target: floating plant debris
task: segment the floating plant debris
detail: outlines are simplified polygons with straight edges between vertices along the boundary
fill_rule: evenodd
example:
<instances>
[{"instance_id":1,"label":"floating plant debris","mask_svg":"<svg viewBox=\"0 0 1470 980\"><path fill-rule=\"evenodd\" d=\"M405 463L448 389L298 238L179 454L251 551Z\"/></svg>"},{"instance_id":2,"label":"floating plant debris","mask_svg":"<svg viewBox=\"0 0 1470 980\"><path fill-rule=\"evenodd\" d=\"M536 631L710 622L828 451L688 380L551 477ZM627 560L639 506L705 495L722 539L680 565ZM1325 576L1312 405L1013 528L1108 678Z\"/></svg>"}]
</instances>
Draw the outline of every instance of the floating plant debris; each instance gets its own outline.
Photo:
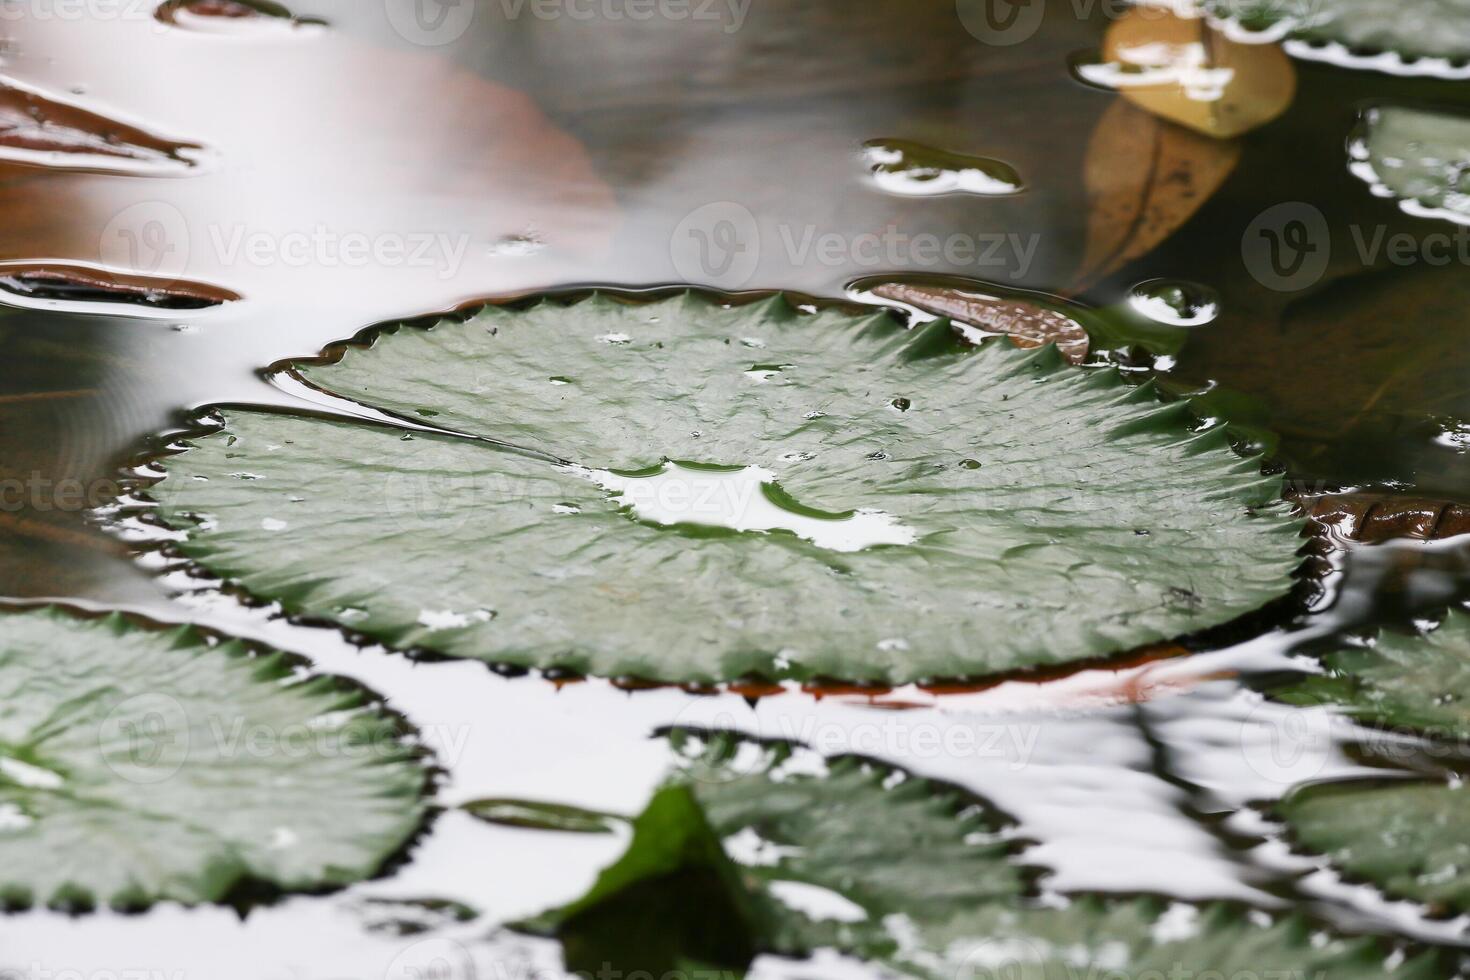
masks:
<instances>
[{"instance_id":1,"label":"floating plant debris","mask_svg":"<svg viewBox=\"0 0 1470 980\"><path fill-rule=\"evenodd\" d=\"M0 262L0 289L18 299L70 303L132 304L162 310L196 310L215 306L240 299L239 295L222 287L173 279L161 279L73 263Z\"/></svg>"},{"instance_id":2,"label":"floating plant debris","mask_svg":"<svg viewBox=\"0 0 1470 980\"><path fill-rule=\"evenodd\" d=\"M1435 540L1470 533L1470 505L1451 501L1426 499L1404 494L1358 492L1354 493L1316 495L1301 498L1301 505L1308 516L1336 539L1368 544L1397 539Z\"/></svg>"},{"instance_id":3,"label":"floating plant debris","mask_svg":"<svg viewBox=\"0 0 1470 980\"><path fill-rule=\"evenodd\" d=\"M1352 172L1371 185L1377 195L1394 197L1407 214L1470 224L1470 117L1461 113L1381 105L1366 110L1350 147Z\"/></svg>"},{"instance_id":4,"label":"floating plant debris","mask_svg":"<svg viewBox=\"0 0 1470 980\"><path fill-rule=\"evenodd\" d=\"M1109 26L1099 59L1074 59L1073 71L1086 84L1121 92L1124 97L1151 113L1215 138L1228 138L1258 127L1279 116L1291 103L1295 93L1295 72L1288 58L1274 45L1239 43L1218 32L1202 19L1182 17L1161 6L1133 6Z\"/></svg>"},{"instance_id":5,"label":"floating plant debris","mask_svg":"<svg viewBox=\"0 0 1470 980\"><path fill-rule=\"evenodd\" d=\"M195 144L164 139L139 128L23 87L12 81L0 80L0 163L152 175L177 175L197 165L202 148Z\"/></svg>"},{"instance_id":6,"label":"floating plant debris","mask_svg":"<svg viewBox=\"0 0 1470 980\"><path fill-rule=\"evenodd\" d=\"M1055 350L964 343L945 319L906 332L889 314L799 313L783 298L726 309L691 295L647 305L595 297L566 306L550 301L524 311L491 308L468 320L386 332L335 362L297 365L306 383L406 420L432 405L436 429L406 442L389 426L225 408L222 428L191 439L184 452L159 461L168 475L151 490L165 522L186 532L180 551L292 611L333 620L343 606L368 610L350 628L394 646L519 665L667 681L720 681L748 675L893 681L977 675L1104 656L1232 619L1288 592L1298 543L1276 479L1232 453L1223 430L1192 428L1186 404L1161 405L1150 388L1130 388L1113 372L1070 369ZM659 472L667 459L766 470L780 482L779 509L823 520L870 511L884 514L883 535L859 551L835 550L776 528L740 531L729 510L682 486L651 524L586 475L588 471ZM749 337L783 370L765 382L749 378ZM423 609L494 610L494 617L423 620ZM264 520L287 522L288 531L263 533ZM244 468L258 479L227 479ZM559 373L577 384L548 385Z\"/></svg>"},{"instance_id":7,"label":"floating plant debris","mask_svg":"<svg viewBox=\"0 0 1470 980\"><path fill-rule=\"evenodd\" d=\"M1016 347L1028 349L1054 343L1069 363L1080 364L1086 360L1090 342L1087 331L1072 318L1061 312L1021 299L991 295L952 288L896 282L875 284L870 290L874 296L899 302L990 332L1007 336Z\"/></svg>"},{"instance_id":8,"label":"floating plant debris","mask_svg":"<svg viewBox=\"0 0 1470 980\"><path fill-rule=\"evenodd\" d=\"M48 607L0 613L0 687L10 695L0 732L0 894L8 905L141 908L163 899L188 904L220 900L251 881L286 890L313 890L350 883L374 874L420 825L427 774L388 717L368 706L363 693L343 683L300 676L279 653L254 654L238 641L217 642L187 626L167 631L136 625L118 614L93 619Z\"/></svg>"},{"instance_id":9,"label":"floating plant debris","mask_svg":"<svg viewBox=\"0 0 1470 980\"><path fill-rule=\"evenodd\" d=\"M876 139L864 144L863 159L875 184L885 191L904 195L923 196L953 193L966 193L990 196L1016 194L1024 188L1022 178L1010 165L996 159L962 154L934 148L910 140Z\"/></svg>"},{"instance_id":10,"label":"floating plant debris","mask_svg":"<svg viewBox=\"0 0 1470 980\"><path fill-rule=\"evenodd\" d=\"M155 9L155 16L160 22L180 28L209 33L235 33L243 27L260 26L298 28L318 28L324 26L324 22L318 19L294 18L287 7L269 0L167 0Z\"/></svg>"}]
</instances>

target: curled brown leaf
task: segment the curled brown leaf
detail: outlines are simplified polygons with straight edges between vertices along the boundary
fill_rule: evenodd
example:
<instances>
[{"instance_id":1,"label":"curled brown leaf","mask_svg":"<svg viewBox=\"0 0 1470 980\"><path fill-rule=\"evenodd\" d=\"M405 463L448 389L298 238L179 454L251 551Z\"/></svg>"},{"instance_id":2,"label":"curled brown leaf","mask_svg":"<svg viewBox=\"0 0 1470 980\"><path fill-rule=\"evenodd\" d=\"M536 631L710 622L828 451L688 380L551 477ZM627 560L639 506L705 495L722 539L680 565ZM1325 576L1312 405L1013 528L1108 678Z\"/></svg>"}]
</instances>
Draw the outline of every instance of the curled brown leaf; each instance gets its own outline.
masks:
<instances>
[{"instance_id":1,"label":"curled brown leaf","mask_svg":"<svg viewBox=\"0 0 1470 980\"><path fill-rule=\"evenodd\" d=\"M1023 300L942 287L898 282L878 284L870 289L874 295L909 305L996 334L1005 334L1018 348L1037 348L1052 342L1070 363L1079 364L1086 359L1089 349L1089 336L1081 325L1063 313Z\"/></svg>"}]
</instances>

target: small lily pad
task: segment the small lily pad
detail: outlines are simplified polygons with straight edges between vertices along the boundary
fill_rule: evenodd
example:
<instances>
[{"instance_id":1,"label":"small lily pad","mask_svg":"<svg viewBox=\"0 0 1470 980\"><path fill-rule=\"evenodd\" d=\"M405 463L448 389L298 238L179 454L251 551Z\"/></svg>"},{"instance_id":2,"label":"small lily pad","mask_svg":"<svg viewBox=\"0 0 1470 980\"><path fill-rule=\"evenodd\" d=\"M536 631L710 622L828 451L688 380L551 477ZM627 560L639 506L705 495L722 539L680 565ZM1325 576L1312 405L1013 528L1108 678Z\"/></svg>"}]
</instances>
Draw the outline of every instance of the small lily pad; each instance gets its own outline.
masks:
<instances>
[{"instance_id":1,"label":"small lily pad","mask_svg":"<svg viewBox=\"0 0 1470 980\"><path fill-rule=\"evenodd\" d=\"M239 641L217 642L187 626L166 631L137 625L120 615L87 618L48 607L0 614L0 899L10 906L141 907L163 899L189 904L227 899L238 887L253 882L284 890L320 890L368 878L405 842L421 823L426 772L390 718L365 703L363 692L330 678L299 676L281 653L254 654Z\"/></svg>"},{"instance_id":2,"label":"small lily pad","mask_svg":"<svg viewBox=\"0 0 1470 980\"><path fill-rule=\"evenodd\" d=\"M1353 172L1373 186L1375 193L1396 198L1407 213L1470 225L1470 116L1449 112L1394 106L1381 106L1365 110L1357 136L1350 148L1353 158Z\"/></svg>"},{"instance_id":3,"label":"small lily pad","mask_svg":"<svg viewBox=\"0 0 1470 980\"><path fill-rule=\"evenodd\" d=\"M300 365L307 382L427 429L232 408L219 410L222 425L160 461L167 476L151 489L163 521L186 532L178 550L256 596L391 645L501 663L675 682L729 680L747 675L887 681L982 675L1105 656L1233 620L1290 591L1299 527L1280 500L1280 480L1233 453L1221 428L1195 429L1187 404L1162 404L1150 386L1130 387L1115 371L1070 369L1055 351L966 344L943 319L909 332L888 316L798 312L783 298L729 309L692 295L644 305L598 297L519 310L491 308L465 321L387 331L335 361Z\"/></svg>"}]
</instances>

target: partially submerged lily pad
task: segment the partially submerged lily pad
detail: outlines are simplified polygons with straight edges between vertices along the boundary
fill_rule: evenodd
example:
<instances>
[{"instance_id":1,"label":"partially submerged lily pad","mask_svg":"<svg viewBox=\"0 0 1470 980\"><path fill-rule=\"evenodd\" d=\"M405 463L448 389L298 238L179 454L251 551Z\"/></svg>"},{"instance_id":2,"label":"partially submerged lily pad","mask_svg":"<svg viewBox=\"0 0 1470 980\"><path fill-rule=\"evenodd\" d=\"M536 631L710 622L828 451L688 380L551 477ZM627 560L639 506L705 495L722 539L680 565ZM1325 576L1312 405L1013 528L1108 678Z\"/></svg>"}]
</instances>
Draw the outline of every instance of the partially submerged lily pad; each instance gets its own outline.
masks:
<instances>
[{"instance_id":1,"label":"partially submerged lily pad","mask_svg":"<svg viewBox=\"0 0 1470 980\"><path fill-rule=\"evenodd\" d=\"M1435 915L1470 912L1470 790L1461 782L1396 782L1354 781L1313 786L1298 791L1277 807L1298 845L1323 855L1352 878L1373 883L1392 896L1426 903Z\"/></svg>"},{"instance_id":2,"label":"partially submerged lily pad","mask_svg":"<svg viewBox=\"0 0 1470 980\"><path fill-rule=\"evenodd\" d=\"M1356 139L1350 147L1353 158L1353 172L1372 185L1375 193L1395 198L1407 213L1423 217L1434 217L1470 225L1470 116L1448 112L1382 105L1365 111Z\"/></svg>"},{"instance_id":3,"label":"partially submerged lily pad","mask_svg":"<svg viewBox=\"0 0 1470 980\"><path fill-rule=\"evenodd\" d=\"M167 476L151 489L164 522L185 531L179 551L258 597L397 647L526 666L669 681L721 681L752 674L890 681L980 675L1100 657L1227 622L1289 592L1298 541L1275 479L1232 452L1222 429L1195 431L1187 404L1161 404L1150 386L1129 387L1116 372L1069 369L1052 346L1025 353L1000 344L971 347L943 320L906 332L886 314L800 313L782 299L728 309L693 296L635 305L598 296L567 306L550 301L524 311L491 308L465 321L389 331L333 362L300 365L299 374L320 389L436 431L234 408L220 409L222 425L161 462Z\"/></svg>"},{"instance_id":4,"label":"partially submerged lily pad","mask_svg":"<svg viewBox=\"0 0 1470 980\"><path fill-rule=\"evenodd\" d=\"M1470 12L1455 0L1397 0L1391 4L1375 0L1207 0L1206 7L1214 16L1230 18L1246 28L1317 45L1340 45L1352 54L1389 56L1410 64L1420 59L1441 59L1456 64L1470 56Z\"/></svg>"},{"instance_id":5,"label":"partially submerged lily pad","mask_svg":"<svg viewBox=\"0 0 1470 980\"><path fill-rule=\"evenodd\" d=\"M1307 678L1275 693L1280 699L1294 703L1337 705L1358 719L1395 728L1403 728L1459 741L1470 740L1470 613L1454 610L1437 630L1417 636L1383 632L1371 646L1346 647L1323 656L1326 674Z\"/></svg>"},{"instance_id":6,"label":"partially submerged lily pad","mask_svg":"<svg viewBox=\"0 0 1470 980\"><path fill-rule=\"evenodd\" d=\"M1147 899L1112 901L1086 896L1057 909L1030 901L1002 821L981 801L878 763L848 757L814 767L808 758L792 765L792 747L741 742L733 752L722 734L702 754L696 749L685 777L660 790L638 821L628 850L579 901L522 926L562 938L569 970L599 963L621 969L655 971L689 961L743 969L758 952L800 957L817 950L836 950L905 976L924 978L1215 975L1253 975L1427 978L1439 976L1441 965L1430 955L1405 960L1376 939L1352 940L1315 930L1300 916L1277 919L1230 905L1191 906ZM671 912L659 919L665 944L654 955L621 942L626 929L588 929L588 923L647 923L652 894ZM713 904L728 909L741 941L735 953L713 954L697 925ZM676 731L676 742L699 736Z\"/></svg>"},{"instance_id":7,"label":"partially submerged lily pad","mask_svg":"<svg viewBox=\"0 0 1470 980\"><path fill-rule=\"evenodd\" d=\"M365 704L362 692L328 678L300 678L280 654L253 655L240 641L217 642L187 626L166 631L136 625L119 615L83 617L48 608L0 614L0 898L9 906L29 905L142 907L163 899L189 904L225 899L247 882L285 890L319 890L368 878L410 837L422 820L425 771L388 717Z\"/></svg>"}]
</instances>

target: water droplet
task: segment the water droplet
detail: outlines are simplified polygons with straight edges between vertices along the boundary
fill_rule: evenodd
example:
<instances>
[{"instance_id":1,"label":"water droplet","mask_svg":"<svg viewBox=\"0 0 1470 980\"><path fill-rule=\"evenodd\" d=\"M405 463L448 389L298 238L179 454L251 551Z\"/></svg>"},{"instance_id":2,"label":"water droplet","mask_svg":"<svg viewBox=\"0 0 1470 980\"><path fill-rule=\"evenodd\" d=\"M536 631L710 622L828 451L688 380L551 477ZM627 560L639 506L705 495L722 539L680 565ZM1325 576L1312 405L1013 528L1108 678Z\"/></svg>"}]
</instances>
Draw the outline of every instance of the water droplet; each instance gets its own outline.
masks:
<instances>
[{"instance_id":1,"label":"water droplet","mask_svg":"<svg viewBox=\"0 0 1470 980\"><path fill-rule=\"evenodd\" d=\"M615 345L620 345L629 343L633 340L631 336L625 333L610 333L601 335L596 338L599 342Z\"/></svg>"},{"instance_id":2,"label":"water droplet","mask_svg":"<svg viewBox=\"0 0 1470 980\"><path fill-rule=\"evenodd\" d=\"M286 521L275 518L265 518L261 520L260 525L263 530L271 532L279 532L287 529L289 525Z\"/></svg>"},{"instance_id":3,"label":"water droplet","mask_svg":"<svg viewBox=\"0 0 1470 980\"><path fill-rule=\"evenodd\" d=\"M745 376L759 383L765 382L779 375L789 364L769 363L767 364L755 364L745 372Z\"/></svg>"},{"instance_id":4,"label":"water droplet","mask_svg":"<svg viewBox=\"0 0 1470 980\"><path fill-rule=\"evenodd\" d=\"M1137 284L1130 292L1128 302L1135 311L1161 324L1179 327L1191 327L1205 325L1215 320L1220 314L1220 302L1218 294L1207 286L1183 280L1156 279Z\"/></svg>"},{"instance_id":5,"label":"water droplet","mask_svg":"<svg viewBox=\"0 0 1470 980\"><path fill-rule=\"evenodd\" d=\"M982 463L972 458L967 458L960 461L959 466L964 469L973 470L981 468Z\"/></svg>"},{"instance_id":6,"label":"water droplet","mask_svg":"<svg viewBox=\"0 0 1470 980\"><path fill-rule=\"evenodd\" d=\"M490 254L503 257L527 257L542 251L547 247L545 242L533 233L502 236L490 249Z\"/></svg>"},{"instance_id":7,"label":"water droplet","mask_svg":"<svg viewBox=\"0 0 1470 980\"><path fill-rule=\"evenodd\" d=\"M572 384L572 379L565 376L553 376L549 378L549 382L553 385L559 386Z\"/></svg>"},{"instance_id":8,"label":"water droplet","mask_svg":"<svg viewBox=\"0 0 1470 980\"><path fill-rule=\"evenodd\" d=\"M640 521L661 525L704 525L745 532L786 531L830 550L848 552L884 544L906 544L914 542L917 534L884 512L863 509L844 513L826 512L790 501L775 483L775 474L760 467L706 467L667 462L655 473L630 476L604 471L582 470L581 474L614 495L613 500Z\"/></svg>"},{"instance_id":9,"label":"water droplet","mask_svg":"<svg viewBox=\"0 0 1470 980\"><path fill-rule=\"evenodd\" d=\"M881 450L868 454L865 458L869 460L878 461L886 460L890 458L886 452Z\"/></svg>"},{"instance_id":10,"label":"water droplet","mask_svg":"<svg viewBox=\"0 0 1470 980\"><path fill-rule=\"evenodd\" d=\"M809 411L803 415L803 418L807 420L814 420L826 417L826 413L819 411Z\"/></svg>"},{"instance_id":11,"label":"water droplet","mask_svg":"<svg viewBox=\"0 0 1470 980\"><path fill-rule=\"evenodd\" d=\"M565 502L552 505L552 511L557 514L577 514L581 513L581 508L577 505Z\"/></svg>"},{"instance_id":12,"label":"water droplet","mask_svg":"<svg viewBox=\"0 0 1470 980\"><path fill-rule=\"evenodd\" d=\"M1015 194L1024 188L1020 176L1010 165L992 158L966 155L938 149L908 140L878 139L864 143L863 159L875 184L885 191L910 196L925 196L952 193L968 193L991 196Z\"/></svg>"},{"instance_id":13,"label":"water droplet","mask_svg":"<svg viewBox=\"0 0 1470 980\"><path fill-rule=\"evenodd\" d=\"M911 406L911 400L905 397L898 397L893 399L890 403L892 407L900 412L907 412Z\"/></svg>"}]
</instances>

